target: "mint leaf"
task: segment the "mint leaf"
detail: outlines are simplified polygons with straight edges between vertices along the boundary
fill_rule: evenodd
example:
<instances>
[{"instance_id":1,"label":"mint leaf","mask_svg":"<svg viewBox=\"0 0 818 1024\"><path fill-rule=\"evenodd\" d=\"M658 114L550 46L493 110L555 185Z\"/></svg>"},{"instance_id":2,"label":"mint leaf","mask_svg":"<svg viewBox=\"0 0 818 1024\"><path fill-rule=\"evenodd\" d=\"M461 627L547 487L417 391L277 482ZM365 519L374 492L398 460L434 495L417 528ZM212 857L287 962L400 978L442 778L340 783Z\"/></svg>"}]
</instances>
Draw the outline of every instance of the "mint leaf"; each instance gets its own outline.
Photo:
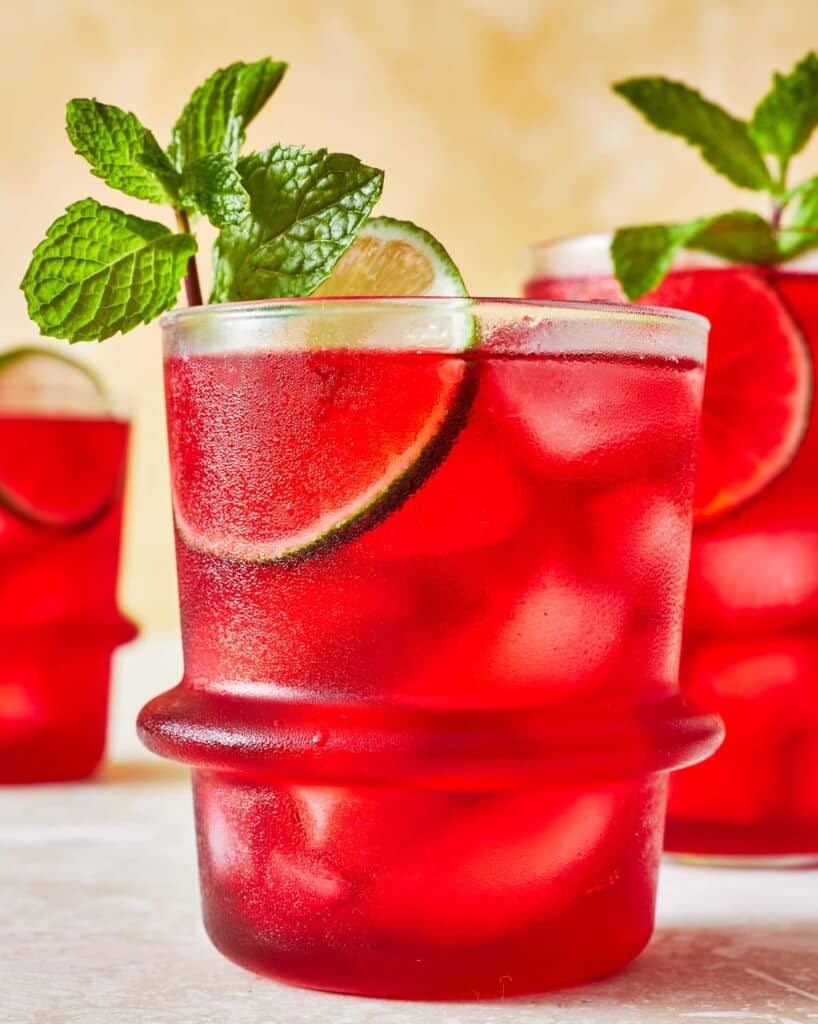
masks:
<instances>
[{"instance_id":1,"label":"mint leaf","mask_svg":"<svg viewBox=\"0 0 818 1024\"><path fill-rule=\"evenodd\" d=\"M770 222L754 212L746 211L733 211L706 219L700 228L684 244L687 248L705 251L736 263L768 264L776 261L780 256L775 232Z\"/></svg>"},{"instance_id":2,"label":"mint leaf","mask_svg":"<svg viewBox=\"0 0 818 1024\"><path fill-rule=\"evenodd\" d=\"M210 154L195 161L183 172L180 190L182 205L187 208L192 208L204 214L216 228L240 223L248 213L250 200L237 168L227 154Z\"/></svg>"},{"instance_id":3,"label":"mint leaf","mask_svg":"<svg viewBox=\"0 0 818 1024\"><path fill-rule=\"evenodd\" d=\"M818 248L818 176L815 176L793 189L787 194L790 201L796 201L787 222L780 230L780 240L779 244L782 258L790 259L807 251Z\"/></svg>"},{"instance_id":4,"label":"mint leaf","mask_svg":"<svg viewBox=\"0 0 818 1024\"><path fill-rule=\"evenodd\" d=\"M739 263L770 264L781 258L775 231L768 221L752 211L734 211L679 224L632 227L618 230L612 239L611 252L615 273L627 298L633 301L657 287L668 272L678 251L683 248L705 251L731 261Z\"/></svg>"},{"instance_id":5,"label":"mint leaf","mask_svg":"<svg viewBox=\"0 0 818 1024\"><path fill-rule=\"evenodd\" d=\"M174 304L187 263L197 248L191 235L174 234L161 224L131 216L87 198L71 205L50 227L45 238L37 247L21 285L27 301L29 314L44 334L73 341L104 339L119 331L124 333L141 323L147 323Z\"/></svg>"},{"instance_id":6,"label":"mint leaf","mask_svg":"<svg viewBox=\"0 0 818 1024\"><path fill-rule=\"evenodd\" d=\"M250 64L239 62L217 71L196 89L173 128L168 154L177 169L182 171L201 157L215 153L226 153L235 163L244 142L246 127L264 105L279 84L287 68L287 64L266 58Z\"/></svg>"},{"instance_id":7,"label":"mint leaf","mask_svg":"<svg viewBox=\"0 0 818 1024\"><path fill-rule=\"evenodd\" d=\"M627 80L614 85L614 91L625 98L657 129L680 137L699 149L703 158L718 172L740 187L756 190L770 189L774 186L768 169L751 136L747 125L684 84L660 77L646 77Z\"/></svg>"},{"instance_id":8,"label":"mint leaf","mask_svg":"<svg viewBox=\"0 0 818 1024\"><path fill-rule=\"evenodd\" d=\"M330 154L324 149L313 151L294 146L276 145L265 151L251 154L239 161L238 168L250 199L250 214L240 225L222 228L214 250L214 281L211 302L309 295L329 275L338 259L352 242L382 192L383 173L346 154Z\"/></svg>"},{"instance_id":9,"label":"mint leaf","mask_svg":"<svg viewBox=\"0 0 818 1024\"><path fill-rule=\"evenodd\" d=\"M774 73L772 88L756 107L749 126L751 135L757 146L764 152L777 156L785 170L790 158L802 150L818 124L818 55L809 52L787 75Z\"/></svg>"},{"instance_id":10,"label":"mint leaf","mask_svg":"<svg viewBox=\"0 0 818 1024\"><path fill-rule=\"evenodd\" d=\"M113 187L129 195L155 203L174 202L176 173L152 133L144 127L136 116L115 106L104 104L92 99L75 99L68 102L66 114L66 130L75 150L91 164L92 173Z\"/></svg>"},{"instance_id":11,"label":"mint leaf","mask_svg":"<svg viewBox=\"0 0 818 1024\"><path fill-rule=\"evenodd\" d=\"M696 221L689 224L675 225L650 225L620 229L615 232L611 245L611 253L615 274L627 298L633 300L654 289L670 269L677 251L702 228L702 221Z\"/></svg>"}]
</instances>

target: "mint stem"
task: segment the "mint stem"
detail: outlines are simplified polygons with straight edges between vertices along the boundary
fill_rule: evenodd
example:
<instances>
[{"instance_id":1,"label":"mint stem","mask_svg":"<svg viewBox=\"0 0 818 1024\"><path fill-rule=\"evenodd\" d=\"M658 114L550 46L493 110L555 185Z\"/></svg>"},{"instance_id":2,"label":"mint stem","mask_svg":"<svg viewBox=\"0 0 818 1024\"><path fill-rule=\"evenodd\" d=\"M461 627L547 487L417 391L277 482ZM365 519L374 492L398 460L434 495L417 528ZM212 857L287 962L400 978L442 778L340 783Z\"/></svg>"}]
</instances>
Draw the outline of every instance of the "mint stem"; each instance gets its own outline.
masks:
<instances>
[{"instance_id":1,"label":"mint stem","mask_svg":"<svg viewBox=\"0 0 818 1024\"><path fill-rule=\"evenodd\" d=\"M783 212L783 204L778 202L774 203L770 220L773 230L778 230L780 226Z\"/></svg>"},{"instance_id":2,"label":"mint stem","mask_svg":"<svg viewBox=\"0 0 818 1024\"><path fill-rule=\"evenodd\" d=\"M195 255L191 255L187 264L187 272L184 281L188 306L198 306L203 305L203 300ZM175 212L177 224L182 233L192 235L188 216L185 210L176 208Z\"/></svg>"}]
</instances>

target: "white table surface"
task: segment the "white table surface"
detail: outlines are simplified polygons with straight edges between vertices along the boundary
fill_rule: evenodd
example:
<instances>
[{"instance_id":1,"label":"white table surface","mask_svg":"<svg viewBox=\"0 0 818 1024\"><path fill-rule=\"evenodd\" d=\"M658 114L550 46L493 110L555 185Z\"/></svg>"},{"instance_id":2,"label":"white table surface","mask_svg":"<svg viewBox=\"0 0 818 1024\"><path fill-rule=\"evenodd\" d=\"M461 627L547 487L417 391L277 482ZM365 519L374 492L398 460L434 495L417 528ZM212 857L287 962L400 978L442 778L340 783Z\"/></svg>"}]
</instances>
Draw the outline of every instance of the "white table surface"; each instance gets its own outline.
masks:
<instances>
[{"instance_id":1,"label":"white table surface","mask_svg":"<svg viewBox=\"0 0 818 1024\"><path fill-rule=\"evenodd\" d=\"M179 679L181 659L177 641L151 638L138 641L118 653L109 764L98 781L88 784L0 789L0 1024L300 1024L325 1019L333 1024L434 1022L438 1024L594 1024L600 1020L617 1024L709 1024L763 1021L769 1024L802 1024L818 1020L818 871L760 872L690 868L668 863L663 866L656 935L645 953L625 971L605 982L539 997L478 1004L414 1004L329 995L290 988L251 975L222 958L210 945L200 924L190 796L186 770L153 757L139 746L132 723L143 701Z\"/></svg>"}]
</instances>

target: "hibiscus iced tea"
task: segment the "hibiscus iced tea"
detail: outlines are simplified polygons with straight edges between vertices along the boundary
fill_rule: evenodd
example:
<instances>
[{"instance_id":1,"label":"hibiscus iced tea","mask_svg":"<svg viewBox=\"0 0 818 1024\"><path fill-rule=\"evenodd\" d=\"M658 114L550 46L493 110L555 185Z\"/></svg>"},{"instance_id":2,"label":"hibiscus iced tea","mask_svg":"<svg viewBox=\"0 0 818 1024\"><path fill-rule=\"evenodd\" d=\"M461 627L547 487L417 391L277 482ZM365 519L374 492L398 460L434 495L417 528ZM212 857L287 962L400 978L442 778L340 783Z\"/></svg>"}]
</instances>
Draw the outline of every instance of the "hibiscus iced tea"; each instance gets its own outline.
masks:
<instances>
[{"instance_id":1,"label":"hibiscus iced tea","mask_svg":"<svg viewBox=\"0 0 818 1024\"><path fill-rule=\"evenodd\" d=\"M0 354L0 782L11 783L66 780L90 775L102 758L106 730L111 656L116 646L133 636L133 627L118 613L115 599L118 567L128 423L108 413L99 383L78 365L36 349L21 349Z\"/></svg>"},{"instance_id":2,"label":"hibiscus iced tea","mask_svg":"<svg viewBox=\"0 0 818 1024\"><path fill-rule=\"evenodd\" d=\"M782 863L813 862L818 856L818 467L818 424L813 404L815 362L818 357L818 265L805 261L769 269L725 264L691 252L678 259L673 271L645 301L693 310L709 317L711 326L682 665L682 685L697 702L720 713L726 725L726 742L711 760L672 777L666 842L670 850L691 854ZM611 271L605 236L591 236L543 245L535 251L535 270L525 292L536 298L624 301Z\"/></svg>"},{"instance_id":3,"label":"hibiscus iced tea","mask_svg":"<svg viewBox=\"0 0 818 1024\"><path fill-rule=\"evenodd\" d=\"M542 989L605 974L636 956L651 934L668 770L708 753L718 734L718 721L687 706L678 693L677 676L706 325L698 318L470 300L364 300L270 304L179 313L166 318L166 386L185 658L184 682L142 711L141 735L154 750L192 763L204 916L208 932L222 952L254 970L303 985L364 994L415 997L493 996Z\"/></svg>"}]
</instances>

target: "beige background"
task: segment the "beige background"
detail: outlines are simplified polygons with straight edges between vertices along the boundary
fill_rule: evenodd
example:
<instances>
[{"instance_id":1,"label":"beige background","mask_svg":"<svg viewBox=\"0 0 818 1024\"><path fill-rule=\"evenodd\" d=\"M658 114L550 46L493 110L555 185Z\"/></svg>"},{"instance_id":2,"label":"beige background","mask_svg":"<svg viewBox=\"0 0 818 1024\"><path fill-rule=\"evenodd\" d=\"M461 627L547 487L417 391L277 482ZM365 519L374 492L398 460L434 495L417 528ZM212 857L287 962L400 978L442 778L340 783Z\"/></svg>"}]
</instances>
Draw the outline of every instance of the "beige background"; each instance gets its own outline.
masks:
<instances>
[{"instance_id":1,"label":"beige background","mask_svg":"<svg viewBox=\"0 0 818 1024\"><path fill-rule=\"evenodd\" d=\"M519 250L532 239L656 218L679 218L750 202L702 167L694 155L674 140L653 135L607 86L622 76L654 72L683 77L744 115L766 86L772 67L787 68L810 47L818 47L818 4L813 0L269 0L0 0L0 96L3 106L3 140L0 152L0 348L33 335L18 286L29 252L50 222L69 202L88 194L151 217L152 209L119 196L91 177L63 134L64 103L69 97L89 95L135 110L164 142L174 118L194 85L219 65L269 54L292 64L285 82L249 135L257 148L278 140L350 151L388 171L380 212L416 219L444 240L474 293L515 294L519 281ZM159 334L155 325L98 346L78 346L130 400L135 422L123 585L123 603L147 628L174 628L176 616L170 517L163 435ZM794 171L818 171L818 149L814 145Z\"/></svg>"}]
</instances>

